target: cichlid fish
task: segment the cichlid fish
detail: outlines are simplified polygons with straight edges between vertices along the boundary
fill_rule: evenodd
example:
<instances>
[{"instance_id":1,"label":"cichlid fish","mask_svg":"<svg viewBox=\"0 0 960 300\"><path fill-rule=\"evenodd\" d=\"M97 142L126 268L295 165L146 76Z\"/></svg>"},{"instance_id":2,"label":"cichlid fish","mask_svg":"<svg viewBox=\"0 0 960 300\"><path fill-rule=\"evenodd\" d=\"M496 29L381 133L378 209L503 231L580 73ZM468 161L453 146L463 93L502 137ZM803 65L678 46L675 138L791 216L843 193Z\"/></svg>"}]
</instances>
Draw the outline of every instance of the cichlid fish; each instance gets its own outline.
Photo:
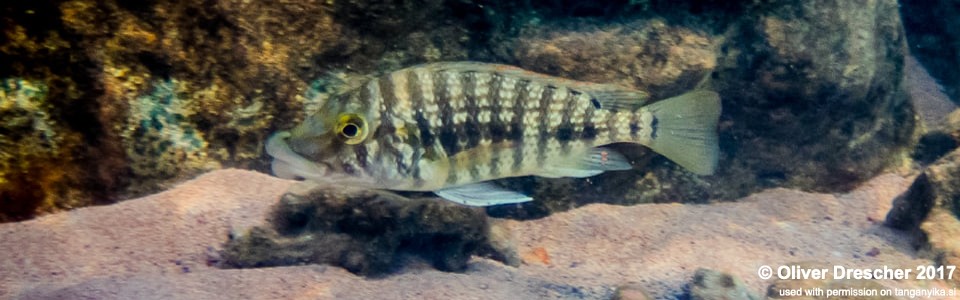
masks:
<instances>
[{"instance_id":1,"label":"cichlid fish","mask_svg":"<svg viewBox=\"0 0 960 300\"><path fill-rule=\"evenodd\" d=\"M536 73L505 65L470 62L450 62L421 65L395 71L369 81L357 88L327 101L320 111L289 132L279 131L268 140L266 150L274 159L272 166L275 175L284 178L302 178L314 182L403 191L431 191L448 200L467 205L482 206L530 201L531 197L493 185L489 180L528 175L547 177L589 177L611 170L626 170L632 167L623 155L602 146L621 142L642 144L665 156L691 172L702 175L712 174L717 164L718 150L716 128L721 108L718 94L701 90L650 103L647 93L617 86L576 81Z\"/></svg>"}]
</instances>

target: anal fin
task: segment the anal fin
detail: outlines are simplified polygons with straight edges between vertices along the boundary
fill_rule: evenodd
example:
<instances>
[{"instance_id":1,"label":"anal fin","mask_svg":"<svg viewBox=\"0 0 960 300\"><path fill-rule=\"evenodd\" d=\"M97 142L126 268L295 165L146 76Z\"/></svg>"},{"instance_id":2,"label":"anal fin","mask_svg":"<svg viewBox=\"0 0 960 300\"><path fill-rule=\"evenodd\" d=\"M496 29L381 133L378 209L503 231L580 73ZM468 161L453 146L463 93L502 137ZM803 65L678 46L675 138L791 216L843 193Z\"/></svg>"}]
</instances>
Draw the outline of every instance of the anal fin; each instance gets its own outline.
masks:
<instances>
[{"instance_id":1,"label":"anal fin","mask_svg":"<svg viewBox=\"0 0 960 300\"><path fill-rule=\"evenodd\" d=\"M445 188L433 192L446 200L470 206L486 206L527 202L533 200L531 197L514 191L507 190L490 182L480 182L469 184Z\"/></svg>"}]
</instances>

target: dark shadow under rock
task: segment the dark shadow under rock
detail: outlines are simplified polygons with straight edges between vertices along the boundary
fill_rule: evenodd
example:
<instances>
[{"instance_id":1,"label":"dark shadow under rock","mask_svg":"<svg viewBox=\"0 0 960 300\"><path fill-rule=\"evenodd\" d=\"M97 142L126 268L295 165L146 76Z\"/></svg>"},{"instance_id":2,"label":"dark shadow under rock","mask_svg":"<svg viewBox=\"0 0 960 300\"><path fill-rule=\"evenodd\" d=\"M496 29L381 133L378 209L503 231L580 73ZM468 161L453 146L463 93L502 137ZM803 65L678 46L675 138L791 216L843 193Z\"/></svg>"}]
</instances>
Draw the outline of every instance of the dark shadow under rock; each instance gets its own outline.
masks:
<instances>
[{"instance_id":1,"label":"dark shadow under rock","mask_svg":"<svg viewBox=\"0 0 960 300\"><path fill-rule=\"evenodd\" d=\"M920 138L912 156L919 164L927 165L948 154L949 153L960 145L956 139L948 133L936 131L924 135Z\"/></svg>"},{"instance_id":2,"label":"dark shadow under rock","mask_svg":"<svg viewBox=\"0 0 960 300\"><path fill-rule=\"evenodd\" d=\"M445 271L464 271L471 255L482 255L506 261L516 255L499 250L488 239L490 228L487 217L483 210L434 199L410 199L384 191L366 190L318 189L305 192L288 192L275 207L271 221L272 228L255 227L245 235L230 238L223 252L224 266L242 268L305 264L312 263L337 265L357 274L369 276L385 275L398 268L405 253L428 260L435 268Z\"/></svg>"}]
</instances>

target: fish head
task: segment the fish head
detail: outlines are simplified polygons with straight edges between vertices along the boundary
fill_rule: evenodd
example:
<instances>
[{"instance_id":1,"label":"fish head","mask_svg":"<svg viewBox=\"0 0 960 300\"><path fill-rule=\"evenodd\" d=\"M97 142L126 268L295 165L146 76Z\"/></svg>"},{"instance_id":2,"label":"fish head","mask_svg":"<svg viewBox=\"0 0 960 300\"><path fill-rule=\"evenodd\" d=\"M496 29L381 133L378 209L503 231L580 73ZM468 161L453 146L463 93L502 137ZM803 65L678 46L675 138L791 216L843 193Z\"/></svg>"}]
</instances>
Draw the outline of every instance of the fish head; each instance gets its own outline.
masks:
<instances>
[{"instance_id":1,"label":"fish head","mask_svg":"<svg viewBox=\"0 0 960 300\"><path fill-rule=\"evenodd\" d=\"M372 131L378 124L371 105L358 100L355 92L330 99L316 114L310 116L301 124L291 130L277 133L268 140L267 151L274 158L273 165L274 174L282 178L295 179L299 178L322 183L347 184L358 186L375 187L378 180L363 161L367 153L359 153L364 145L371 142Z\"/></svg>"}]
</instances>

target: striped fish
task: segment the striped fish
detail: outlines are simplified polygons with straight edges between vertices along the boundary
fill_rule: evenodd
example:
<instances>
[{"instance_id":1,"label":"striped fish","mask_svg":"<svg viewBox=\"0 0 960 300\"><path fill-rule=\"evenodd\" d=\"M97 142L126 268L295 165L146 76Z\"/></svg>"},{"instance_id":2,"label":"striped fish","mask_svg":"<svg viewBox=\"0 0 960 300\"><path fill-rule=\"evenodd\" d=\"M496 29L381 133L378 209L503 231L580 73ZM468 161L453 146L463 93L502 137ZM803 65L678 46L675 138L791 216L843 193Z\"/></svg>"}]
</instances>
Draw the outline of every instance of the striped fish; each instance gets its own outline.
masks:
<instances>
[{"instance_id":1,"label":"striped fish","mask_svg":"<svg viewBox=\"0 0 960 300\"><path fill-rule=\"evenodd\" d=\"M443 198L466 205L481 206L531 201L531 197L493 185L489 180L530 175L549 177L588 177L612 170L627 170L632 167L623 155L602 146L622 142L645 145L694 173L704 175L713 173L717 163L718 151L716 127L720 111L720 100L716 93L702 90L651 103L646 93L617 86L576 81L544 75L509 66L471 62L448 62L422 65L399 70L371 80L356 89L328 100L319 112L294 129L276 133L268 140L266 151L274 157L273 172L281 178L301 178L315 182L404 191L432 191Z\"/></svg>"}]
</instances>

